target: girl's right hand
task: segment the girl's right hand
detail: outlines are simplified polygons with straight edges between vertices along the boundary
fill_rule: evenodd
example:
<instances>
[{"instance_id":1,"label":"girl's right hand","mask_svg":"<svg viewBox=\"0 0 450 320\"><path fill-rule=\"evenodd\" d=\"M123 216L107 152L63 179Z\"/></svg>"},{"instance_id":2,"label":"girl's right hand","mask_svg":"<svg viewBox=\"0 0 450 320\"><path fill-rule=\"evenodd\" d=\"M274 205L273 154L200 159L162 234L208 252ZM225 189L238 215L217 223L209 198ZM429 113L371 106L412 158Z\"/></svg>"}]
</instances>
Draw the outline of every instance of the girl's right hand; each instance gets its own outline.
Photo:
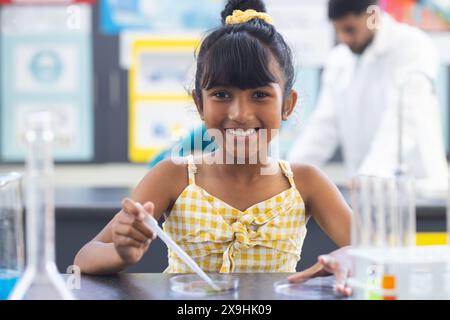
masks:
<instances>
[{"instance_id":1,"label":"girl's right hand","mask_svg":"<svg viewBox=\"0 0 450 320\"><path fill-rule=\"evenodd\" d=\"M336 279L335 291L340 294L347 296L352 295L352 290L347 281L353 272L354 269L352 260L348 253L350 246L346 246L336 250L326 255L322 255L318 257L318 262L311 267L288 277L289 282L294 283L301 283L311 278L331 275L334 274Z\"/></svg>"},{"instance_id":2,"label":"girl's right hand","mask_svg":"<svg viewBox=\"0 0 450 320\"><path fill-rule=\"evenodd\" d=\"M126 264L132 265L140 261L147 250L152 240L153 240L157 237L148 226L144 222L144 213L140 212L136 206L134 201L128 198L127 198L122 201L122 209L116 216L112 225L113 237L113 241L116 251ZM144 203L144 208L149 214L153 214L154 210L154 205L150 202Z\"/></svg>"}]
</instances>

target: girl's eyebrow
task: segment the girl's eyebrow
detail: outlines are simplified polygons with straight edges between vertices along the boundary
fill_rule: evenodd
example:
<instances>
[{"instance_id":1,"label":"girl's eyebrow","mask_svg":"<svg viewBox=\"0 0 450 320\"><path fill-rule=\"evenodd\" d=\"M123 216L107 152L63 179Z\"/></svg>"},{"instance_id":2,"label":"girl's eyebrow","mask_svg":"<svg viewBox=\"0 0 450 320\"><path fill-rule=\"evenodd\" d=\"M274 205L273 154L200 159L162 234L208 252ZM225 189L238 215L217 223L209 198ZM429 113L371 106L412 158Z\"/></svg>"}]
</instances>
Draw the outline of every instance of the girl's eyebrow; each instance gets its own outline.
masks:
<instances>
[{"instance_id":1,"label":"girl's eyebrow","mask_svg":"<svg viewBox=\"0 0 450 320\"><path fill-rule=\"evenodd\" d=\"M215 85L217 86L213 86L209 88L204 88L204 90L211 91L211 90L224 89L229 89L233 88L232 86L220 85Z\"/></svg>"},{"instance_id":2,"label":"girl's eyebrow","mask_svg":"<svg viewBox=\"0 0 450 320\"><path fill-rule=\"evenodd\" d=\"M275 89L275 86L279 83L268 83L267 85L254 88L255 89Z\"/></svg>"},{"instance_id":3,"label":"girl's eyebrow","mask_svg":"<svg viewBox=\"0 0 450 320\"><path fill-rule=\"evenodd\" d=\"M210 88L202 88L207 91L220 90L236 90L234 89L243 90L258 90L265 89L265 90L269 89L274 90L276 89L275 86L280 84L276 83L278 82L272 82L265 85L252 88L240 89L239 87L230 85L217 85Z\"/></svg>"}]
</instances>

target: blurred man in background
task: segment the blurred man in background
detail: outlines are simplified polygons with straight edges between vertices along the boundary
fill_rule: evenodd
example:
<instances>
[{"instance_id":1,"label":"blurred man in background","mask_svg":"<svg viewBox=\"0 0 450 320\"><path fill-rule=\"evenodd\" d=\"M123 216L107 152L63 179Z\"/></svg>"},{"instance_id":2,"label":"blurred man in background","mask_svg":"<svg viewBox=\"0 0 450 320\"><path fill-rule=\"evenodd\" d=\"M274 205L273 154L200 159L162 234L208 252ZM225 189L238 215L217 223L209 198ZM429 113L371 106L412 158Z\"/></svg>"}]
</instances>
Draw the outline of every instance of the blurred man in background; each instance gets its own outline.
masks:
<instances>
[{"instance_id":1,"label":"blurred man in background","mask_svg":"<svg viewBox=\"0 0 450 320\"><path fill-rule=\"evenodd\" d=\"M349 179L356 174L392 175L399 170L414 175L426 189L435 189L442 190L446 188L448 166L446 160L439 107L434 92L434 83L436 79L439 65L437 52L428 36L418 29L395 21L386 13L381 13L376 0L329 0L328 14L336 33L338 44L331 52L324 68L321 91L317 107L304 130L294 144L289 156L290 162L299 162L322 166L333 156L340 144ZM401 127L401 143L399 139L399 127ZM401 106L401 117L399 117L399 106Z\"/></svg>"}]
</instances>

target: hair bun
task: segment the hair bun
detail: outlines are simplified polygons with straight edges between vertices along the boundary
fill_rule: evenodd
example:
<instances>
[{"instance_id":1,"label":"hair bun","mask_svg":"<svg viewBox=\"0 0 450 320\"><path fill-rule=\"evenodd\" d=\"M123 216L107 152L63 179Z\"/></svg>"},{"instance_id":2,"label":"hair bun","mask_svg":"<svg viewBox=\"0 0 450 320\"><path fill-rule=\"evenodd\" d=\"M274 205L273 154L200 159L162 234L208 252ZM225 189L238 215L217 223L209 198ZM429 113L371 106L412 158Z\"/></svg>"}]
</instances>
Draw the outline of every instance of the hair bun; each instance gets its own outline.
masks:
<instances>
[{"instance_id":1,"label":"hair bun","mask_svg":"<svg viewBox=\"0 0 450 320\"><path fill-rule=\"evenodd\" d=\"M222 19L222 23L224 24L227 16L232 15L234 10L239 10L244 11L248 9L252 9L258 12L266 12L266 8L264 2L261 0L228 0L228 2L225 7L221 14Z\"/></svg>"}]
</instances>

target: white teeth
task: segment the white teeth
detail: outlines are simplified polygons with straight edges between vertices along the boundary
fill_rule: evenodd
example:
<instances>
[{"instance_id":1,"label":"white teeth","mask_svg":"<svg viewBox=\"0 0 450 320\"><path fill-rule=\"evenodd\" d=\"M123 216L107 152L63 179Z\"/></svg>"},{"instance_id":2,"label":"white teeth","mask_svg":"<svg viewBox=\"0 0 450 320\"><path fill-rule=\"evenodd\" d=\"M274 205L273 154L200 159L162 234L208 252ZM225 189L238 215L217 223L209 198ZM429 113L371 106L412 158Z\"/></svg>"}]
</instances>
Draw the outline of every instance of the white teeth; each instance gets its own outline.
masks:
<instances>
[{"instance_id":1,"label":"white teeth","mask_svg":"<svg viewBox=\"0 0 450 320\"><path fill-rule=\"evenodd\" d=\"M249 136L255 133L257 131L254 129L246 129L248 130L240 129L227 129L226 131L227 133L235 136L244 137Z\"/></svg>"}]
</instances>

